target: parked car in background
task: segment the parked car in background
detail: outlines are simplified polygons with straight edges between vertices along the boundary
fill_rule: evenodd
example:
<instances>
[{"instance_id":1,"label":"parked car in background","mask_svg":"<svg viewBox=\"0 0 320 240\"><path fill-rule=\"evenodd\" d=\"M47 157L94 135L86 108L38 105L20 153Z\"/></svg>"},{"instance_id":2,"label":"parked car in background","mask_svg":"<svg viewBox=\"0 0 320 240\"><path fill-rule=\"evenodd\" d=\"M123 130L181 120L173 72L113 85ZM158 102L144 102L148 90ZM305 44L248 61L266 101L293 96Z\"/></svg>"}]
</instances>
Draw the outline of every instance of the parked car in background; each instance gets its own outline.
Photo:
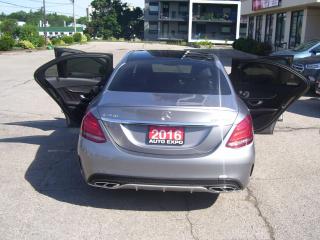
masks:
<instances>
[{"instance_id":1,"label":"parked car in background","mask_svg":"<svg viewBox=\"0 0 320 240\"><path fill-rule=\"evenodd\" d=\"M88 185L108 189L138 189L169 191L209 192L217 193L244 189L248 184L254 165L255 155L253 133L272 134L276 122L283 112L309 88L308 80L288 66L265 59L244 59L232 61L232 73L228 76L218 58L213 54L185 51L142 50L129 52L113 69L113 55L104 53L86 53L70 49L56 49L56 58L42 66L35 73L35 80L59 105L66 116L68 125L79 127L81 122L78 151L83 176Z\"/></svg>"},{"instance_id":2,"label":"parked car in background","mask_svg":"<svg viewBox=\"0 0 320 240\"><path fill-rule=\"evenodd\" d=\"M311 57L303 58L294 60L292 66L295 70L299 72L303 75L308 79L310 80L311 90L314 91L315 82L318 77L320 74L320 56L313 56Z\"/></svg>"},{"instance_id":3,"label":"parked car in background","mask_svg":"<svg viewBox=\"0 0 320 240\"><path fill-rule=\"evenodd\" d=\"M320 55L320 40L311 40L300 45L295 48L286 50L277 51L272 53L271 56L277 56L288 55L292 55L294 59L306 58L307 57L313 56Z\"/></svg>"}]
</instances>

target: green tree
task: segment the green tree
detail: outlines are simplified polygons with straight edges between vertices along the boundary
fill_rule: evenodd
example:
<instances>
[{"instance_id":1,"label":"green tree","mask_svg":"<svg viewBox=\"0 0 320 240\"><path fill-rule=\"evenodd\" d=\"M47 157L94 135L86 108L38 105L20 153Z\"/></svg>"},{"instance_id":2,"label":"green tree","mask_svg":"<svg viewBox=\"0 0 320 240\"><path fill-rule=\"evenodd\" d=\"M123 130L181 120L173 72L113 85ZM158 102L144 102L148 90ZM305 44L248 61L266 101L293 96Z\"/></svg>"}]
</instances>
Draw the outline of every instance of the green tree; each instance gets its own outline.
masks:
<instances>
[{"instance_id":1,"label":"green tree","mask_svg":"<svg viewBox=\"0 0 320 240\"><path fill-rule=\"evenodd\" d=\"M92 21L88 25L88 31L91 35L96 36L103 36L104 38L113 36L117 38L122 37L130 39L134 36L142 38L143 30L143 22L142 18L143 14L141 8L137 7L132 9L126 3L122 3L121 0L94 0L91 4L95 10L92 15Z\"/></svg>"},{"instance_id":2,"label":"green tree","mask_svg":"<svg viewBox=\"0 0 320 240\"><path fill-rule=\"evenodd\" d=\"M64 15L59 15L56 13L52 13L47 15L47 20L50 25L51 26L55 27L59 27L64 26L64 21L67 25L73 21L72 18L73 17L69 17Z\"/></svg>"},{"instance_id":3,"label":"green tree","mask_svg":"<svg viewBox=\"0 0 320 240\"><path fill-rule=\"evenodd\" d=\"M16 37L18 30L18 25L16 20L14 19L6 19L2 21L0 25L0 32L5 34L10 35L14 37Z\"/></svg>"},{"instance_id":4,"label":"green tree","mask_svg":"<svg viewBox=\"0 0 320 240\"><path fill-rule=\"evenodd\" d=\"M77 23L80 24L87 25L88 24L88 20L87 17L81 17L77 19Z\"/></svg>"},{"instance_id":5,"label":"green tree","mask_svg":"<svg viewBox=\"0 0 320 240\"><path fill-rule=\"evenodd\" d=\"M20 32L19 36L20 40L26 40L31 42L34 46L41 47L45 45L45 40L43 36L39 36L39 34L36 26L28 24L26 24L20 28Z\"/></svg>"},{"instance_id":6,"label":"green tree","mask_svg":"<svg viewBox=\"0 0 320 240\"><path fill-rule=\"evenodd\" d=\"M120 37L121 31L121 27L119 23L118 24L117 14L115 9L114 4L115 1L109 0L94 0L91 4L94 9L95 9L92 14L92 20L89 25L90 30L88 31L95 36L99 37L103 37L104 39L108 39L112 37L116 37L116 38Z\"/></svg>"}]
</instances>

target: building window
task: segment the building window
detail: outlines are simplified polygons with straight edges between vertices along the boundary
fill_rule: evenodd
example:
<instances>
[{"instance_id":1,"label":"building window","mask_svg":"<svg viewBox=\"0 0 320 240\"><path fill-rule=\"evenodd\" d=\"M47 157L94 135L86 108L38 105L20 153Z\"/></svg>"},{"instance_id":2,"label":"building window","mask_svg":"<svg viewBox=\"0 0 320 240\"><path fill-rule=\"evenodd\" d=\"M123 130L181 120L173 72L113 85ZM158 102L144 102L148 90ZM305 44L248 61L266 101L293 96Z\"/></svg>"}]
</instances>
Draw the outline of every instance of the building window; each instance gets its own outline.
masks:
<instances>
[{"instance_id":1,"label":"building window","mask_svg":"<svg viewBox=\"0 0 320 240\"><path fill-rule=\"evenodd\" d=\"M152 34L157 34L158 32L158 22L149 22L149 33Z\"/></svg>"},{"instance_id":2,"label":"building window","mask_svg":"<svg viewBox=\"0 0 320 240\"><path fill-rule=\"evenodd\" d=\"M179 3L179 9L178 11L180 16L186 17L188 14L188 7L187 3Z\"/></svg>"},{"instance_id":3,"label":"building window","mask_svg":"<svg viewBox=\"0 0 320 240\"><path fill-rule=\"evenodd\" d=\"M276 47L280 47L280 48L284 47L286 43L284 43L285 27L286 17L286 13L279 13L278 15L277 13L276 26L275 44Z\"/></svg>"},{"instance_id":4,"label":"building window","mask_svg":"<svg viewBox=\"0 0 320 240\"><path fill-rule=\"evenodd\" d=\"M187 23L185 23L179 22L178 25L178 33L182 34L186 34L188 30L188 26Z\"/></svg>"},{"instance_id":5,"label":"building window","mask_svg":"<svg viewBox=\"0 0 320 240\"><path fill-rule=\"evenodd\" d=\"M273 25L273 14L269 14L267 15L266 15L265 32L265 38L264 42L271 44L272 44Z\"/></svg>"},{"instance_id":6,"label":"building window","mask_svg":"<svg viewBox=\"0 0 320 240\"><path fill-rule=\"evenodd\" d=\"M289 48L293 48L300 44L301 42L302 23L303 21L303 11L294 11L296 12L292 12L291 18L290 33L289 44Z\"/></svg>"},{"instance_id":7,"label":"building window","mask_svg":"<svg viewBox=\"0 0 320 240\"><path fill-rule=\"evenodd\" d=\"M256 41L261 42L261 38L262 22L262 15L258 16L256 16L256 20L255 35L255 40L258 40Z\"/></svg>"},{"instance_id":8,"label":"building window","mask_svg":"<svg viewBox=\"0 0 320 240\"><path fill-rule=\"evenodd\" d=\"M252 16L250 17L249 18L248 33L248 38L253 39L254 22L254 17Z\"/></svg>"},{"instance_id":9,"label":"building window","mask_svg":"<svg viewBox=\"0 0 320 240\"><path fill-rule=\"evenodd\" d=\"M158 15L159 9L159 3L157 2L150 2L149 5L149 15Z\"/></svg>"}]
</instances>

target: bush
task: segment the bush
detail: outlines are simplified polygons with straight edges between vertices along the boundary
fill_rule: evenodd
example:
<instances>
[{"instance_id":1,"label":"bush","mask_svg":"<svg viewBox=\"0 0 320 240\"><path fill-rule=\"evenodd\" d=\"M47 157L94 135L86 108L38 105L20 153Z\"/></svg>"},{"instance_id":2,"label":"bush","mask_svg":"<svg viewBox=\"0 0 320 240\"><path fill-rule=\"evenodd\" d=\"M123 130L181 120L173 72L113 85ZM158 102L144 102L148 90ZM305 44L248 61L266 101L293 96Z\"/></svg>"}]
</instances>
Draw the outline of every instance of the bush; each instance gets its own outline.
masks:
<instances>
[{"instance_id":1,"label":"bush","mask_svg":"<svg viewBox=\"0 0 320 240\"><path fill-rule=\"evenodd\" d=\"M2 51L6 51L10 50L14 47L15 43L15 41L12 36L5 34L0 37L0 50Z\"/></svg>"},{"instance_id":2,"label":"bush","mask_svg":"<svg viewBox=\"0 0 320 240\"><path fill-rule=\"evenodd\" d=\"M41 47L45 46L45 37L43 36L35 36L31 38L30 39L29 41L36 47Z\"/></svg>"},{"instance_id":3,"label":"bush","mask_svg":"<svg viewBox=\"0 0 320 240\"><path fill-rule=\"evenodd\" d=\"M80 33L75 33L73 36L73 40L76 42L80 43L82 39L82 34Z\"/></svg>"},{"instance_id":4,"label":"bush","mask_svg":"<svg viewBox=\"0 0 320 240\"><path fill-rule=\"evenodd\" d=\"M27 24L26 24L20 28L19 37L20 40L30 40L28 41L33 42L34 39L35 41L35 38L39 37L39 35L36 26L31 25Z\"/></svg>"},{"instance_id":5,"label":"bush","mask_svg":"<svg viewBox=\"0 0 320 240\"><path fill-rule=\"evenodd\" d=\"M196 42L192 44L195 48L207 48L211 49L214 45L212 42L206 40L202 41Z\"/></svg>"},{"instance_id":6,"label":"bush","mask_svg":"<svg viewBox=\"0 0 320 240\"><path fill-rule=\"evenodd\" d=\"M91 37L87 32L85 35L87 39L88 42L91 41Z\"/></svg>"},{"instance_id":7,"label":"bush","mask_svg":"<svg viewBox=\"0 0 320 240\"><path fill-rule=\"evenodd\" d=\"M57 46L61 46L65 45L65 42L62 40L58 38L55 38L51 40L53 45Z\"/></svg>"},{"instance_id":8,"label":"bush","mask_svg":"<svg viewBox=\"0 0 320 240\"><path fill-rule=\"evenodd\" d=\"M81 43L86 43L87 41L87 37L84 35L82 35L81 39Z\"/></svg>"},{"instance_id":9,"label":"bush","mask_svg":"<svg viewBox=\"0 0 320 240\"><path fill-rule=\"evenodd\" d=\"M240 38L235 41L234 40L233 47L234 49L249 53L264 56L270 54L272 50L272 46L270 44L266 43L261 43L255 40L248 38Z\"/></svg>"},{"instance_id":10,"label":"bush","mask_svg":"<svg viewBox=\"0 0 320 240\"><path fill-rule=\"evenodd\" d=\"M26 40L20 40L18 44L20 48L21 47L25 49L34 49L35 47L30 41Z\"/></svg>"},{"instance_id":11,"label":"bush","mask_svg":"<svg viewBox=\"0 0 320 240\"><path fill-rule=\"evenodd\" d=\"M63 41L67 44L73 44L74 42L74 38L71 36L62 36L61 39Z\"/></svg>"}]
</instances>

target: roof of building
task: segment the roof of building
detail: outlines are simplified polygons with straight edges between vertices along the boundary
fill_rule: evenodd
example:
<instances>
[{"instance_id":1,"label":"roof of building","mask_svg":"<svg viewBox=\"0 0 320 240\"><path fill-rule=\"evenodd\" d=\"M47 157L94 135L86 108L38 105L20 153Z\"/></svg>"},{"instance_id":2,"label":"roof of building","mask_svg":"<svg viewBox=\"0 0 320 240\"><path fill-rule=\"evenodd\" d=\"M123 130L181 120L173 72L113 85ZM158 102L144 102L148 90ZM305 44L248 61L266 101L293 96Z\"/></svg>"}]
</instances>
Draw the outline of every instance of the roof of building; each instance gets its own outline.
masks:
<instances>
[{"instance_id":1,"label":"roof of building","mask_svg":"<svg viewBox=\"0 0 320 240\"><path fill-rule=\"evenodd\" d=\"M46 31L49 32L73 32L74 30L74 28L72 27L46 27ZM83 31L83 27L77 27L76 30L77 32L81 32ZM38 31L44 32L44 28L42 27L38 27Z\"/></svg>"}]
</instances>

